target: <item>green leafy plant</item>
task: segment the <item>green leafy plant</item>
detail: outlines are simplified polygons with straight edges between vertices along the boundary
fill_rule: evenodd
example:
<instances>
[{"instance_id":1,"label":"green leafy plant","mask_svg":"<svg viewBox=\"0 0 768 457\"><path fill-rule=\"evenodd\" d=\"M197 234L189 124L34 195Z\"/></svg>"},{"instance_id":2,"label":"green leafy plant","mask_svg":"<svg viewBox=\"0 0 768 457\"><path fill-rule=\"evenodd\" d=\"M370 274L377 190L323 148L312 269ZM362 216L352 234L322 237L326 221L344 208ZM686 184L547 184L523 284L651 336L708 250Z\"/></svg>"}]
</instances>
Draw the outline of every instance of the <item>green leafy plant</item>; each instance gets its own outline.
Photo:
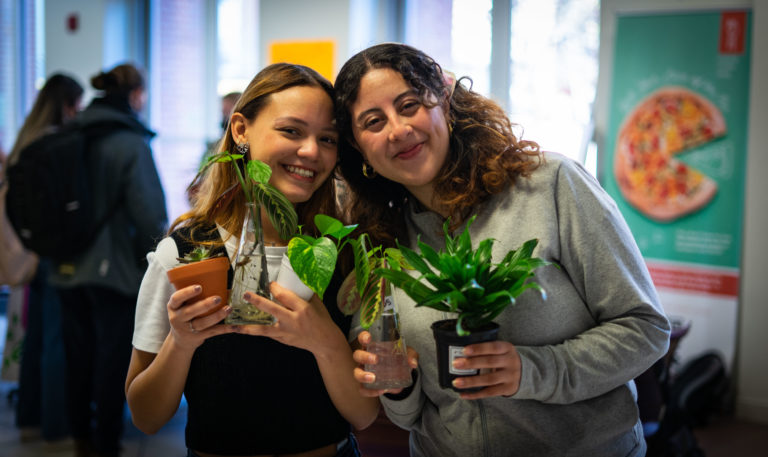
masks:
<instances>
[{"instance_id":1,"label":"green leafy plant","mask_svg":"<svg viewBox=\"0 0 768 457\"><path fill-rule=\"evenodd\" d=\"M481 240L476 250L472 248L469 228L476 217L471 217L460 235L452 237L449 232L449 220L444 223L445 248L438 251L418 240L419 252L396 243L406 262L420 274L417 278L410 275L398 264L393 264L386 268L378 268L373 272L401 289L416 302L417 307L423 306L444 312L458 313L456 332L460 335L468 335L470 331L492 321L508 306L514 305L516 298L527 289L537 289L545 299L545 291L536 283L529 280L534 274L535 269L549 264L549 262L531 256L538 243L537 239L527 240L519 249L509 251L500 263L494 265L491 258L494 239Z\"/></svg>"},{"instance_id":2,"label":"green leafy plant","mask_svg":"<svg viewBox=\"0 0 768 457\"><path fill-rule=\"evenodd\" d=\"M178 261L183 264L187 264L201 261L210 258L212 258L210 250L204 246L198 246L192 251L187 254L183 257L177 257Z\"/></svg>"},{"instance_id":3,"label":"green leafy plant","mask_svg":"<svg viewBox=\"0 0 768 457\"><path fill-rule=\"evenodd\" d=\"M270 221L279 233L281 238L287 239L297 232L298 217L292 203L276 188L269 183L272 171L268 164L258 160L247 160L244 166L245 174L241 169L239 162L245 159L243 154L233 154L228 151L224 151L208 157L199 174L203 174L212 163L231 163L247 202L252 203L257 203L264 208ZM257 214L251 214L254 219L261 216Z\"/></svg>"},{"instance_id":4,"label":"green leafy plant","mask_svg":"<svg viewBox=\"0 0 768 457\"><path fill-rule=\"evenodd\" d=\"M338 252L344 247L344 238L356 229L357 225L346 226L335 218L321 214L315 215L314 222L320 234L318 237L298 233L298 218L294 207L281 191L268 183L272 171L268 165L258 160L250 160L245 163L243 174L239 161L243 160L243 154L233 154L226 151L208 157L202 168L201 175L213 163L232 163L240 186L243 190L246 200L250 203L257 203L264 208L271 223L278 231L281 239L290 239L287 250L287 255L294 270L302 281L322 299L329 284L335 268ZM259 217L253 213L252 218Z\"/></svg>"},{"instance_id":5,"label":"green leafy plant","mask_svg":"<svg viewBox=\"0 0 768 457\"><path fill-rule=\"evenodd\" d=\"M354 274L348 280L355 280L354 288L348 287L351 297L347 297L347 301L359 301L361 310L360 317L361 326L367 330L380 315L385 294L385 279L377 272L388 267L388 265L397 265L397 268L409 268L399 249L393 248L383 248L379 245L371 246L370 237L364 232L358 238L348 240L353 249L355 265ZM345 290L343 284L341 290Z\"/></svg>"},{"instance_id":6,"label":"green leafy plant","mask_svg":"<svg viewBox=\"0 0 768 457\"><path fill-rule=\"evenodd\" d=\"M286 253L294 270L301 280L322 299L333 275L339 253L348 241L346 237L357 228L357 225L345 225L340 221L330 216L318 214L313 218L320 235L316 237L304 234L298 234L289 241Z\"/></svg>"}]
</instances>

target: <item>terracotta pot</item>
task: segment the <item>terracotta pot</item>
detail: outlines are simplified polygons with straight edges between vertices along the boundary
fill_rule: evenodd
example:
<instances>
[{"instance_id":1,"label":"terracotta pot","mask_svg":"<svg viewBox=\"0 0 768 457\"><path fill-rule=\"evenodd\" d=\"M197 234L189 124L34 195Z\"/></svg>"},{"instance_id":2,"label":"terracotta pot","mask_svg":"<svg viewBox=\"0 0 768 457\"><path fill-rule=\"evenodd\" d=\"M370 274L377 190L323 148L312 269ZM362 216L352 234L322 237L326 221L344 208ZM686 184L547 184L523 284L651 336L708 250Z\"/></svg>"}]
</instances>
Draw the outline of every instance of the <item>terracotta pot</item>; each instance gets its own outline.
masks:
<instances>
[{"instance_id":1,"label":"terracotta pot","mask_svg":"<svg viewBox=\"0 0 768 457\"><path fill-rule=\"evenodd\" d=\"M440 387L453 389L458 392L470 392L480 390L480 388L472 388L460 389L453 387L452 382L455 378L478 375L478 369L455 369L452 364L454 359L463 356L463 350L464 346L482 342L498 340L499 325L493 322L476 329L471 329L471 333L466 336L459 336L456 332L456 318L434 322L431 326L436 343L439 380Z\"/></svg>"},{"instance_id":2,"label":"terracotta pot","mask_svg":"<svg viewBox=\"0 0 768 457\"><path fill-rule=\"evenodd\" d=\"M174 286L178 290L188 286L198 284L202 286L202 291L200 299L216 295L222 297L221 305L207 313L204 316L210 315L225 305L228 299L227 278L227 273L230 266L228 257L217 257L187 264L183 264L168 271L167 274L169 280Z\"/></svg>"}]
</instances>

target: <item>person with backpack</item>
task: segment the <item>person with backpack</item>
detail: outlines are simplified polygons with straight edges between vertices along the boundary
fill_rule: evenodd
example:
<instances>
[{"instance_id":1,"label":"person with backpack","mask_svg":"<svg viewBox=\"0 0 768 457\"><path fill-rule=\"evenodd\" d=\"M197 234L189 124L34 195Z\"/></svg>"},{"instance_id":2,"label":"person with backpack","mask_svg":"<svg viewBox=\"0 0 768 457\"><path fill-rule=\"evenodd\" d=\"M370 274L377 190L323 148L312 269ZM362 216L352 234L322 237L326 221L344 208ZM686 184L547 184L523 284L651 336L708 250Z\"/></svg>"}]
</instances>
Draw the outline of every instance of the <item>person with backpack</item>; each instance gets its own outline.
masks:
<instances>
[{"instance_id":1,"label":"person with backpack","mask_svg":"<svg viewBox=\"0 0 768 457\"><path fill-rule=\"evenodd\" d=\"M3 201L2 241L2 282L13 286L28 285L28 294L25 335L23 341L18 383L18 401L16 407L16 424L20 431L20 439L25 442L42 438L48 444L65 444L69 433L66 415L66 385L62 380L66 367L62 338L60 303L55 288L49 284L48 275L52 261L44 256L39 256L22 245L5 212L5 200L8 189L4 167L0 195ZM9 166L18 163L25 147L39 138L58 130L75 116L79 109L84 89L73 77L60 73L55 73L48 78L40 90L30 111L20 129L7 161ZM12 293L24 293L24 288L14 288Z\"/></svg>"},{"instance_id":2,"label":"person with backpack","mask_svg":"<svg viewBox=\"0 0 768 457\"><path fill-rule=\"evenodd\" d=\"M154 134L137 118L146 100L144 77L132 64L121 64L108 71L99 73L91 78L92 87L101 92L75 120L79 128L102 133L88 136L88 160L93 209L104 221L88 246L68 259L56 261L52 281L57 287L62 303L63 331L68 370L70 432L75 440L77 456L119 456L123 427L124 393L123 386L130 358L134 316L139 286L146 268L145 256L162 236L167 224L164 194L149 144ZM56 220L51 220L51 230L56 230Z\"/></svg>"}]
</instances>

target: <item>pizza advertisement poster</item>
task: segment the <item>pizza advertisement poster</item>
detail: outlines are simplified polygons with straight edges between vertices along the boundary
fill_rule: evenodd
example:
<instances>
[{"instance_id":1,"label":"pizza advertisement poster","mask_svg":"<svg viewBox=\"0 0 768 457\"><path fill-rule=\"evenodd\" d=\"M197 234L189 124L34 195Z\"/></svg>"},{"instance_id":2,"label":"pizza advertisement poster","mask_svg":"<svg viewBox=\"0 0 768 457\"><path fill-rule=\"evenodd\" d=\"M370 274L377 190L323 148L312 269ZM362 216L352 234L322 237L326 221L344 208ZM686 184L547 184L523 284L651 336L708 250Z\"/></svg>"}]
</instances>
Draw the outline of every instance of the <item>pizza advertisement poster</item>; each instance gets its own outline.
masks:
<instances>
[{"instance_id":1,"label":"pizza advertisement poster","mask_svg":"<svg viewBox=\"0 0 768 457\"><path fill-rule=\"evenodd\" d=\"M686 339L703 347L716 347L728 356L734 351L745 190L748 111L749 107L750 11L695 10L686 12L628 13L616 15L608 125L600 161L600 182L616 202L638 243L668 313L696 316L698 329ZM718 327L732 330L715 332Z\"/></svg>"},{"instance_id":2,"label":"pizza advertisement poster","mask_svg":"<svg viewBox=\"0 0 768 457\"><path fill-rule=\"evenodd\" d=\"M624 15L617 18L609 124L602 161L601 177L605 188L614 197L646 258L738 269L740 259L746 155L749 76L749 12L740 12L736 31L723 18L734 17L734 12L707 12L697 13Z\"/></svg>"}]
</instances>

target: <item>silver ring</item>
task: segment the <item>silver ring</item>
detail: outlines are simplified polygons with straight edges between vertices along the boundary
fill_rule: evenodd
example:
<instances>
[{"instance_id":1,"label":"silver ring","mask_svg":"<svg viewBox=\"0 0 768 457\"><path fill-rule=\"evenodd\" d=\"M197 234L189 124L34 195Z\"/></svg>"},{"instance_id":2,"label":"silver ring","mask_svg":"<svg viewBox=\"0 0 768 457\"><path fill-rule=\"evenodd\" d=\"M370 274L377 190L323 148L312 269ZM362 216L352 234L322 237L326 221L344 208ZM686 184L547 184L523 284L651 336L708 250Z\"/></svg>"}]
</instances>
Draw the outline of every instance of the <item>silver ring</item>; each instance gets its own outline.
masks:
<instances>
[{"instance_id":1,"label":"silver ring","mask_svg":"<svg viewBox=\"0 0 768 457\"><path fill-rule=\"evenodd\" d=\"M195 333L199 332L193 327L192 320L191 320L187 322L189 323L188 324L190 332Z\"/></svg>"}]
</instances>

